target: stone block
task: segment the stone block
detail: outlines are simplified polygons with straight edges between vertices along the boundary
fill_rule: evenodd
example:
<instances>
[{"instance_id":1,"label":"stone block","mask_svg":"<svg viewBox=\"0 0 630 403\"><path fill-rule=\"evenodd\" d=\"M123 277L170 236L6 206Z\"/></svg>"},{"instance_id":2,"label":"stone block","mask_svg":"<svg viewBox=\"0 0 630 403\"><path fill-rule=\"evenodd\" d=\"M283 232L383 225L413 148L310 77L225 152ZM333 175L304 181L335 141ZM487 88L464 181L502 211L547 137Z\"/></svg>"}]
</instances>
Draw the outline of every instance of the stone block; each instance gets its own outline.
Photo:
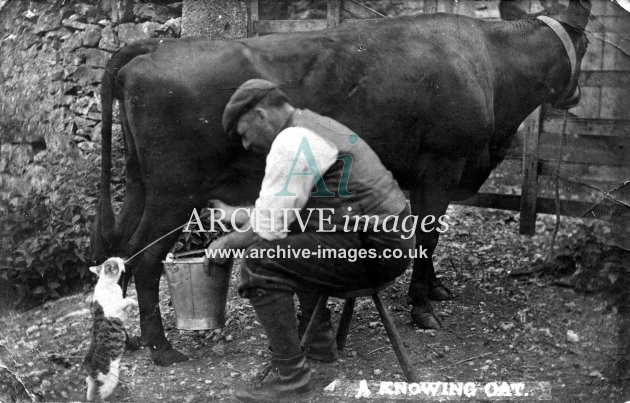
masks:
<instances>
[{"instance_id":1,"label":"stone block","mask_svg":"<svg viewBox=\"0 0 630 403\"><path fill-rule=\"evenodd\" d=\"M83 62L89 66L93 67L97 67L104 68L109 60L110 58L110 53L99 49L93 48L83 48L76 51L76 55L83 60Z\"/></svg>"},{"instance_id":2,"label":"stone block","mask_svg":"<svg viewBox=\"0 0 630 403\"><path fill-rule=\"evenodd\" d=\"M78 148L85 153L90 153L94 151L95 151L96 147L93 141L85 141L78 144Z\"/></svg>"},{"instance_id":3,"label":"stone block","mask_svg":"<svg viewBox=\"0 0 630 403\"><path fill-rule=\"evenodd\" d=\"M67 39L63 41L61 48L64 52L68 53L73 51L79 48L83 45L83 42L81 34L77 33L73 33L75 34L70 35Z\"/></svg>"},{"instance_id":4,"label":"stone block","mask_svg":"<svg viewBox=\"0 0 630 403\"><path fill-rule=\"evenodd\" d=\"M90 108L93 101L91 97L84 96L84 97L77 98L75 102L71 105L70 106L70 110L78 115L84 115L89 109Z\"/></svg>"},{"instance_id":5,"label":"stone block","mask_svg":"<svg viewBox=\"0 0 630 403\"><path fill-rule=\"evenodd\" d=\"M98 7L94 5L81 2L73 4L73 8L74 12L78 15L81 20L86 20L90 18L96 18L99 13Z\"/></svg>"},{"instance_id":6,"label":"stone block","mask_svg":"<svg viewBox=\"0 0 630 403\"><path fill-rule=\"evenodd\" d=\"M23 13L24 18L29 21L33 21L37 19L39 15L32 10L29 9Z\"/></svg>"},{"instance_id":7,"label":"stone block","mask_svg":"<svg viewBox=\"0 0 630 403\"><path fill-rule=\"evenodd\" d=\"M75 20L69 19L65 19L63 20L62 21L62 25L68 28L74 29L77 30L84 30L87 28L88 24Z\"/></svg>"},{"instance_id":8,"label":"stone block","mask_svg":"<svg viewBox=\"0 0 630 403\"><path fill-rule=\"evenodd\" d=\"M113 0L111 6L111 18L114 24L120 24L129 22L134 20L134 16L133 12L134 4L134 0Z\"/></svg>"},{"instance_id":9,"label":"stone block","mask_svg":"<svg viewBox=\"0 0 630 403\"><path fill-rule=\"evenodd\" d=\"M107 26L102 29L101 34L101 39L98 45L100 49L112 52L117 51L120 47L118 40L111 26Z\"/></svg>"},{"instance_id":10,"label":"stone block","mask_svg":"<svg viewBox=\"0 0 630 403\"><path fill-rule=\"evenodd\" d=\"M35 34L39 34L54 30L59 28L61 24L62 19L61 14L57 13L58 14L42 14L38 19L33 31Z\"/></svg>"},{"instance_id":11,"label":"stone block","mask_svg":"<svg viewBox=\"0 0 630 403\"><path fill-rule=\"evenodd\" d=\"M33 160L33 152L30 144L16 144L11 152L8 165L17 168L22 168Z\"/></svg>"},{"instance_id":12,"label":"stone block","mask_svg":"<svg viewBox=\"0 0 630 403\"><path fill-rule=\"evenodd\" d=\"M161 26L162 25L154 22L145 22L141 24L128 23L117 26L118 38L121 42L125 44L129 44L136 41L150 38L154 35L155 31L160 29Z\"/></svg>"},{"instance_id":13,"label":"stone block","mask_svg":"<svg viewBox=\"0 0 630 403\"><path fill-rule=\"evenodd\" d=\"M160 29L160 31L170 37L177 38L181 37L181 27L182 17L170 19L164 23Z\"/></svg>"},{"instance_id":14,"label":"stone block","mask_svg":"<svg viewBox=\"0 0 630 403\"><path fill-rule=\"evenodd\" d=\"M175 10L163 5L150 3L136 3L134 6L134 14L137 20L144 21L151 21L160 23L164 23L168 20L172 18L176 18L181 15Z\"/></svg>"},{"instance_id":15,"label":"stone block","mask_svg":"<svg viewBox=\"0 0 630 403\"><path fill-rule=\"evenodd\" d=\"M92 130L91 136L91 140L94 142L100 142L102 137L101 134L102 128L102 124L100 121Z\"/></svg>"},{"instance_id":16,"label":"stone block","mask_svg":"<svg viewBox=\"0 0 630 403\"><path fill-rule=\"evenodd\" d=\"M74 116L74 121L78 128L83 128L90 127L90 128L97 124L96 123L96 122L80 116Z\"/></svg>"},{"instance_id":17,"label":"stone block","mask_svg":"<svg viewBox=\"0 0 630 403\"><path fill-rule=\"evenodd\" d=\"M98 46L102 36L100 27L96 25L90 25L85 31L82 38L82 42L84 46L89 47L94 47Z\"/></svg>"},{"instance_id":18,"label":"stone block","mask_svg":"<svg viewBox=\"0 0 630 403\"><path fill-rule=\"evenodd\" d=\"M77 67L75 71L69 76L70 79L76 82L81 86L85 86L91 84L100 82L103 74L104 69L94 68L86 65L82 65Z\"/></svg>"},{"instance_id":19,"label":"stone block","mask_svg":"<svg viewBox=\"0 0 630 403\"><path fill-rule=\"evenodd\" d=\"M88 112L88 113L84 115L87 119L89 119L93 121L100 122L102 117L103 116L99 113L95 112Z\"/></svg>"},{"instance_id":20,"label":"stone block","mask_svg":"<svg viewBox=\"0 0 630 403\"><path fill-rule=\"evenodd\" d=\"M49 80L52 81L59 81L63 79L64 77L64 71L62 68L58 68L56 69L51 71L49 75Z\"/></svg>"}]
</instances>

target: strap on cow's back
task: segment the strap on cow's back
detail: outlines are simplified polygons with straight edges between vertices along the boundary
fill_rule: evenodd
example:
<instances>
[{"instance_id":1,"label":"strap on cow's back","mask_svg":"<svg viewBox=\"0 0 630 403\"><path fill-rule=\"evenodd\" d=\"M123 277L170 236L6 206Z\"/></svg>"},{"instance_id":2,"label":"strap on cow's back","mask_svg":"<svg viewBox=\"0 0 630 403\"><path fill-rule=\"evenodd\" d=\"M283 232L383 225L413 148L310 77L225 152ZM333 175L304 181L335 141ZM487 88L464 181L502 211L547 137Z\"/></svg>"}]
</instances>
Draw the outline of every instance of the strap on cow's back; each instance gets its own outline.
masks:
<instances>
[{"instance_id":1,"label":"strap on cow's back","mask_svg":"<svg viewBox=\"0 0 630 403\"><path fill-rule=\"evenodd\" d=\"M537 16L537 18L551 28L559 39L560 39L564 47L570 62L571 72L571 76L566 88L558 99L563 99L570 95L569 92L576 77L577 71L577 54L573 43L569 35L560 22L553 18L543 15Z\"/></svg>"}]
</instances>

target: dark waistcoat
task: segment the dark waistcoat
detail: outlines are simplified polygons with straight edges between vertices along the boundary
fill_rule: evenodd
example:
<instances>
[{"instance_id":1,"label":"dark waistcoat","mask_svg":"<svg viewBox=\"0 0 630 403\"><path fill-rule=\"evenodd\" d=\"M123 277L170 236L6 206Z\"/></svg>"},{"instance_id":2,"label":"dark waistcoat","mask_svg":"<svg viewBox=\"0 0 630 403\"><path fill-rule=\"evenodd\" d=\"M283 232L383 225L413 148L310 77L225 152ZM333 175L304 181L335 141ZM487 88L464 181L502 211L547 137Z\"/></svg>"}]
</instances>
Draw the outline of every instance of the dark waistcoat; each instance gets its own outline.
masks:
<instances>
[{"instance_id":1,"label":"dark waistcoat","mask_svg":"<svg viewBox=\"0 0 630 403\"><path fill-rule=\"evenodd\" d=\"M339 155L338 159L322 176L328 192L323 192L314 187L305 208L331 208L335 210L331 220L332 224L343 224L346 220L345 216L379 216L381 221L387 216L399 214L406 208L406 199L390 171L384 167L376 153L369 147L367 143L347 127L332 119L317 114L309 110L302 110L296 109L286 127L301 127L311 130L319 136L335 144L338 149ZM309 223L309 227L318 223Z\"/></svg>"}]
</instances>

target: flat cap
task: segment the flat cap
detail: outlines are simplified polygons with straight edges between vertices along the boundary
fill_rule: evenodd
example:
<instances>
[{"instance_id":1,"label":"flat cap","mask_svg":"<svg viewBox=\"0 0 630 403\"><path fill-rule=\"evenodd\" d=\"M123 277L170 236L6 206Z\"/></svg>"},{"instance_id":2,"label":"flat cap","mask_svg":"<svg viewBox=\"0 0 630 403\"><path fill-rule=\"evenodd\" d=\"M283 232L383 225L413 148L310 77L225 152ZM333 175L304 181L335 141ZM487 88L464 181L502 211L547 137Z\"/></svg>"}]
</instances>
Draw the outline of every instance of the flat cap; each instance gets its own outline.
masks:
<instances>
[{"instance_id":1,"label":"flat cap","mask_svg":"<svg viewBox=\"0 0 630 403\"><path fill-rule=\"evenodd\" d=\"M229 136L233 135L239 120L243 115L253 108L268 94L273 90L277 88L272 82L262 79L251 79L241 84L231 97L225 108L222 118L222 125L226 134Z\"/></svg>"}]
</instances>

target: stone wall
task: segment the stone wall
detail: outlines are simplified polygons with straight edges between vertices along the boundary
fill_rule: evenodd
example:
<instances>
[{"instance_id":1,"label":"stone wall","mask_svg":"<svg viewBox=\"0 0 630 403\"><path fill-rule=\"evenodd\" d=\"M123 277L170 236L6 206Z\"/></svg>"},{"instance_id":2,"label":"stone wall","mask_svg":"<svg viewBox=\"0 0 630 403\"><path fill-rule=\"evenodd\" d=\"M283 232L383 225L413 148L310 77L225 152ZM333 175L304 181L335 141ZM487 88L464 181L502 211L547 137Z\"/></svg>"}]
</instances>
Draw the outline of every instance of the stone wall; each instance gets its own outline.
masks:
<instances>
[{"instance_id":1,"label":"stone wall","mask_svg":"<svg viewBox=\"0 0 630 403\"><path fill-rule=\"evenodd\" d=\"M97 148L100 141L100 83L104 68L111 55L123 45L140 39L152 37L180 37L182 2L161 1L154 3L124 0L109 0L78 2L12 0L0 3L0 164L1 186L9 178L14 180L39 152L47 149L62 152L78 148L82 154L88 154Z\"/></svg>"}]
</instances>

